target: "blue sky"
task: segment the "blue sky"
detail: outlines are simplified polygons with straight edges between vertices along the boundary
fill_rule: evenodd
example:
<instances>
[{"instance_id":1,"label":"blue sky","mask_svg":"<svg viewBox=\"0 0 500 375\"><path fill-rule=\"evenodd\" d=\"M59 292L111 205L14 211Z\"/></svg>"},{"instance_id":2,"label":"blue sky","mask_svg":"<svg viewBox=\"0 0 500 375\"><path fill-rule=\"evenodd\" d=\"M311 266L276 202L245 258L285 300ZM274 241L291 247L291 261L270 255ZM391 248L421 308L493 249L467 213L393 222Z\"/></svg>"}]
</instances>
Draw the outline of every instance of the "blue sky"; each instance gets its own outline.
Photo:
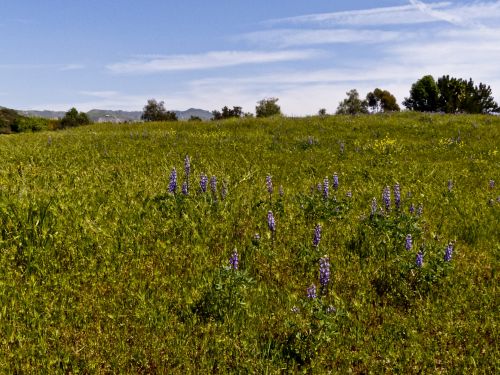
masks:
<instances>
[{"instance_id":1,"label":"blue sky","mask_svg":"<svg viewBox=\"0 0 500 375\"><path fill-rule=\"evenodd\" d=\"M377 87L391 91L401 103L413 82L427 73L437 77L446 74L489 84L498 102L500 98L500 0L454 1L382 0L377 1L279 0L185 0L181 1L157 0L43 0L0 0L0 105L18 109L41 109L66 110L75 105L79 110L102 109L141 110L149 97L164 100L167 108L182 110L192 107L210 110L237 105L253 113L257 101L265 97L277 97L284 113L288 115L315 114L321 107L332 113L348 90L356 87L362 96Z\"/></svg>"}]
</instances>

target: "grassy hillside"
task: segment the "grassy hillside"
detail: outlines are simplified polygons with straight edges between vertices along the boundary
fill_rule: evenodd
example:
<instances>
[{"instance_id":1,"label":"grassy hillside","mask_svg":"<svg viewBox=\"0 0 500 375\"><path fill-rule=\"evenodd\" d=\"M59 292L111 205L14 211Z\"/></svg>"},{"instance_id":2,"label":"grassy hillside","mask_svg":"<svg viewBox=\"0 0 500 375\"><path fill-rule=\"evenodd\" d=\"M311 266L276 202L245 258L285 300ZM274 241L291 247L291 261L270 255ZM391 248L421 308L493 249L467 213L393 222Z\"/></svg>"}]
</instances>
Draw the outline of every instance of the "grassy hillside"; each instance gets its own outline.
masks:
<instances>
[{"instance_id":1,"label":"grassy hillside","mask_svg":"<svg viewBox=\"0 0 500 375\"><path fill-rule=\"evenodd\" d=\"M223 373L232 372L267 373L291 372L336 373L494 373L499 371L498 284L500 209L500 118L488 116L453 116L420 114L259 120L251 119L204 123L161 123L122 125L94 125L57 132L0 136L0 373ZM200 188L200 174L216 178L216 193ZM173 167L178 175L176 193L169 193L170 178ZM184 159L190 155L190 176L186 179ZM238 270L229 262L235 251L238 255ZM384 187L389 186L390 202L382 200ZM275 219L275 231L269 230L269 211ZM189 182L187 195L181 194L181 182ZM394 190L398 183L401 197L397 205ZM265 180L269 174L273 187L271 194ZM451 259L444 254L451 242Z\"/></svg>"}]
</instances>

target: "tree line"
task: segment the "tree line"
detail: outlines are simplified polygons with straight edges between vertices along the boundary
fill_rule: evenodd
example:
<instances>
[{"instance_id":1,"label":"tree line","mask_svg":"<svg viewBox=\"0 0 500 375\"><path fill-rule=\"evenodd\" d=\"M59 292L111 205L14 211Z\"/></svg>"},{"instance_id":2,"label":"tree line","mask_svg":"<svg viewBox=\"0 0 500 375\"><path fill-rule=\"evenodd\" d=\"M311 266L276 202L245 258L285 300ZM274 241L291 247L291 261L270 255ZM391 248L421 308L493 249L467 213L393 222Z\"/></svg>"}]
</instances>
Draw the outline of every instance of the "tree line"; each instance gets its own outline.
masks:
<instances>
[{"instance_id":1,"label":"tree line","mask_svg":"<svg viewBox=\"0 0 500 375\"><path fill-rule=\"evenodd\" d=\"M445 75L436 80L430 75L426 75L411 85L410 96L405 98L402 104L407 110L425 112L459 113L482 114L500 112L500 108L494 100L490 86L482 83L475 85L472 79L466 80ZM390 92L376 88L373 92L369 92L365 99L361 99L357 90L353 89L346 93L347 97L339 103L335 114L356 114L401 111L396 99ZM324 114L324 109L320 109L319 115Z\"/></svg>"}]
</instances>

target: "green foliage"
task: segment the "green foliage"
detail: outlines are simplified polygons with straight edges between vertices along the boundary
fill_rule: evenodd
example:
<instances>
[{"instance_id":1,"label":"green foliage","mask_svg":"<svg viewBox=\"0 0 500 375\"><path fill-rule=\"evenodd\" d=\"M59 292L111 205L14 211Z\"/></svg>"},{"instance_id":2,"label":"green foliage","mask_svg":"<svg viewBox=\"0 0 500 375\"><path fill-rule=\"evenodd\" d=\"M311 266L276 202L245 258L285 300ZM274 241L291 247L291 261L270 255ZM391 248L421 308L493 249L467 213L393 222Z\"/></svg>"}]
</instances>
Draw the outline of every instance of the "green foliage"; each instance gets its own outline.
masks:
<instances>
[{"instance_id":1,"label":"green foliage","mask_svg":"<svg viewBox=\"0 0 500 375\"><path fill-rule=\"evenodd\" d=\"M437 111L439 107L438 103L439 97L439 89L434 79L431 75L426 75L413 84L410 91L410 96L403 101L403 104L407 109L422 112L433 112Z\"/></svg>"},{"instance_id":2,"label":"green foliage","mask_svg":"<svg viewBox=\"0 0 500 375\"><path fill-rule=\"evenodd\" d=\"M359 93L355 88L346 93L347 98L340 102L336 110L336 114L342 115L346 115L367 114L368 112L368 104L366 100L361 100L359 97Z\"/></svg>"},{"instance_id":3,"label":"green foliage","mask_svg":"<svg viewBox=\"0 0 500 375\"><path fill-rule=\"evenodd\" d=\"M192 122L194 121L195 122L200 122L203 120L198 116L193 116L193 115L187 120Z\"/></svg>"},{"instance_id":4,"label":"green foliage","mask_svg":"<svg viewBox=\"0 0 500 375\"><path fill-rule=\"evenodd\" d=\"M175 112L171 111L167 111L164 106L164 102L162 101L158 102L154 99L149 99L147 103L143 109L143 113L141 119L147 122L156 121L178 121L177 116Z\"/></svg>"},{"instance_id":5,"label":"green foliage","mask_svg":"<svg viewBox=\"0 0 500 375\"><path fill-rule=\"evenodd\" d=\"M386 373L497 373L498 353L498 230L500 223L499 160L500 117L485 115L454 116L405 112L366 116L333 116L300 118L244 118L229 122L140 123L117 126L94 124L58 132L28 132L0 138L0 373ZM382 188L400 183L402 206L370 212L373 198L381 202ZM319 259L326 255L331 264L328 286L320 288ZM216 192L201 192L200 175L217 178ZM240 256L239 270L229 269L229 258L236 247ZM175 166L178 186L175 194L168 192L170 172ZM270 233L267 221L268 210L274 213L277 231ZM451 262L443 261L447 243L455 244ZM328 197L316 187L327 178L331 183ZM322 227L319 246L312 245L317 224ZM308 298L306 288L317 285L317 298ZM190 175L184 173L185 155L190 155ZM406 251L405 238L411 233L414 247ZM417 252L423 251L423 267L415 265ZM269 193L265 180L271 175L274 191ZM340 181L336 189L331 182L334 172ZM182 182L190 186L186 195L181 193ZM424 210L410 214L410 205Z\"/></svg>"},{"instance_id":6,"label":"green foliage","mask_svg":"<svg viewBox=\"0 0 500 375\"><path fill-rule=\"evenodd\" d=\"M74 127L91 124L90 123L90 121L87 115L83 112L78 112L76 108L71 108L60 121L60 128Z\"/></svg>"},{"instance_id":7,"label":"green foliage","mask_svg":"<svg viewBox=\"0 0 500 375\"><path fill-rule=\"evenodd\" d=\"M474 114L499 112L500 108L494 100L490 86L481 83L476 87L471 79L467 80L454 78L448 75L444 75L435 82L432 76L425 76L421 79L412 85L409 98L405 98L404 104L408 109L418 111L441 111L447 113L457 113L462 112Z\"/></svg>"},{"instance_id":8,"label":"green foliage","mask_svg":"<svg viewBox=\"0 0 500 375\"><path fill-rule=\"evenodd\" d=\"M399 105L397 103L396 99L389 91L376 88L373 92L369 92L366 97L367 104L371 111L376 113L381 112L396 112L400 111Z\"/></svg>"},{"instance_id":9,"label":"green foliage","mask_svg":"<svg viewBox=\"0 0 500 375\"><path fill-rule=\"evenodd\" d=\"M216 110L212 111L212 120L222 120L232 118L238 118L242 116L243 115L242 110L242 108L238 106L234 106L233 109L230 109L226 106L224 106L221 112L220 112Z\"/></svg>"},{"instance_id":10,"label":"green foliage","mask_svg":"<svg viewBox=\"0 0 500 375\"><path fill-rule=\"evenodd\" d=\"M281 115L281 111L280 107L277 103L279 99L277 98L266 98L259 101L257 106L256 107L256 117L259 118L269 117L274 116Z\"/></svg>"}]
</instances>

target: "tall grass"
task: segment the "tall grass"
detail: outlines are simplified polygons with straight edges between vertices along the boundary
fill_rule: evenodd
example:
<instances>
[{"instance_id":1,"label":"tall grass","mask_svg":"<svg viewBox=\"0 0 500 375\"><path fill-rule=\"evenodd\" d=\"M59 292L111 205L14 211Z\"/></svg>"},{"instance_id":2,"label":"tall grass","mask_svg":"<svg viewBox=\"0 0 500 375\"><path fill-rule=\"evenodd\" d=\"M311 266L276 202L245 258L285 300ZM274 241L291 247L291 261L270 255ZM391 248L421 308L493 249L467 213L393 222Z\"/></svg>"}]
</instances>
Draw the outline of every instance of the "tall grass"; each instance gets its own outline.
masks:
<instances>
[{"instance_id":1,"label":"tall grass","mask_svg":"<svg viewBox=\"0 0 500 375\"><path fill-rule=\"evenodd\" d=\"M262 373L292 372L381 373L498 373L498 282L500 210L500 119L488 116L453 116L418 114L402 114L353 117L334 116L297 119L247 119L205 123L98 124L64 131L0 136L0 373L212 373L241 372ZM187 196L181 192L186 154L192 163ZM330 265L327 285L320 277L320 259L327 257ZM176 194L168 193L172 168L177 170ZM394 184L400 185L401 207L394 206ZM386 208L382 194L387 185L391 193L391 204ZM208 176L207 192L200 190L200 174ZM453 244L451 262L444 259L448 244ZM275 232L269 229L268 212L275 218ZM216 193L210 190L210 177L216 176ZM405 248L408 233L412 236L412 249ZM316 287L316 298L307 295L313 283ZM320 241L314 241L317 226L321 227ZM418 252L424 257L421 268L416 262ZM238 269L234 268L234 253L238 253ZM273 193L269 193L268 176L272 179ZM328 197L324 191L324 181L329 181ZM220 195L224 181L228 195ZM338 178L338 188L334 187L334 172Z\"/></svg>"}]
</instances>

